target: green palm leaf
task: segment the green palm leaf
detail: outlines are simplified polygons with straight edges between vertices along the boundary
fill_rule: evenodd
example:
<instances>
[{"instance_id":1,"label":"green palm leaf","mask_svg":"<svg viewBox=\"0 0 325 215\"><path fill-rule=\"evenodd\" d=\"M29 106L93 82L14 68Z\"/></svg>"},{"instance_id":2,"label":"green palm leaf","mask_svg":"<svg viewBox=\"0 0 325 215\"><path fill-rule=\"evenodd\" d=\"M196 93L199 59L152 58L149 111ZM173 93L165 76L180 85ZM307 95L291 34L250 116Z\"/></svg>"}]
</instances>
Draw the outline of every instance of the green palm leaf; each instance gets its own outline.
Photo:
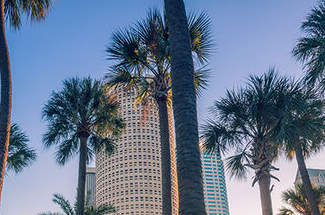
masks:
<instances>
[{"instance_id":1,"label":"green palm leaf","mask_svg":"<svg viewBox=\"0 0 325 215\"><path fill-rule=\"evenodd\" d=\"M194 13L190 13L188 16L189 31L191 42L191 50L195 53L197 58L201 64L203 64L207 62L213 50L214 44L212 39L211 24L211 19L209 15L205 12L203 12L199 14Z\"/></svg>"},{"instance_id":2,"label":"green palm leaf","mask_svg":"<svg viewBox=\"0 0 325 215\"><path fill-rule=\"evenodd\" d=\"M53 197L52 201L55 203L59 205L63 212L67 215L75 215L75 212L69 201L62 196L63 195L57 194L53 194L54 197Z\"/></svg>"},{"instance_id":3,"label":"green palm leaf","mask_svg":"<svg viewBox=\"0 0 325 215\"><path fill-rule=\"evenodd\" d=\"M305 33L304 37L299 38L292 52L293 56L299 61L303 63L306 74L305 78L308 84L314 85L316 83L320 83L322 88L324 89L324 80L325 58L325 20L325 1L321 0L317 6L313 8L309 14L304 22L302 22L301 29L303 33Z\"/></svg>"},{"instance_id":4,"label":"green palm leaf","mask_svg":"<svg viewBox=\"0 0 325 215\"><path fill-rule=\"evenodd\" d=\"M29 142L27 135L23 132L21 130L17 124L13 123L12 122L11 127L9 145L7 161L7 170L16 172L17 173L21 171L22 171L22 169L26 167L36 160L37 154L36 156L36 151L28 146L28 140Z\"/></svg>"},{"instance_id":5,"label":"green palm leaf","mask_svg":"<svg viewBox=\"0 0 325 215\"><path fill-rule=\"evenodd\" d=\"M295 189L291 189L285 190L282 194L282 200L285 204L289 205L292 209L293 210L286 208L281 209L279 214L277 215L287 215L296 214L293 212L296 212L300 214L308 215L312 215L312 212L308 201L302 184L297 184L299 185L296 185ZM321 213L325 213L325 188L324 186L320 186L318 187L313 187L313 190L315 194L317 203Z\"/></svg>"},{"instance_id":6,"label":"green palm leaf","mask_svg":"<svg viewBox=\"0 0 325 215\"><path fill-rule=\"evenodd\" d=\"M5 14L6 19L10 22L10 26L11 26L17 29L20 28L21 24L21 18L22 14L26 15L27 19L36 20L43 20L48 12L52 5L51 0L5 0L4 6Z\"/></svg>"},{"instance_id":7,"label":"green palm leaf","mask_svg":"<svg viewBox=\"0 0 325 215\"><path fill-rule=\"evenodd\" d=\"M36 215L76 215L76 206L77 202L72 206L70 202L60 194L55 193L57 194L53 194L53 198L52 200L55 204L59 205L63 213L59 213L47 212L39 213ZM87 203L89 203L89 197L87 193L86 200L86 201L84 213L86 215L104 215L117 212L114 206L110 205L102 205L98 207L91 206Z\"/></svg>"}]
</instances>

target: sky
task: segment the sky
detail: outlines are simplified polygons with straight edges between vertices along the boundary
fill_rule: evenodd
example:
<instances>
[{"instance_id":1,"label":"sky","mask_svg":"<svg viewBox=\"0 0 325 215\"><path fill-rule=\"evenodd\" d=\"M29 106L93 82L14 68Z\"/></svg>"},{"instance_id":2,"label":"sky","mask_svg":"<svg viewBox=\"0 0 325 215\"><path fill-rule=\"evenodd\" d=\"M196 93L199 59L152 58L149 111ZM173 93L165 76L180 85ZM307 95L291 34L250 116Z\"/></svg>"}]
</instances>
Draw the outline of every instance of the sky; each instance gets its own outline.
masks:
<instances>
[{"instance_id":1,"label":"sky","mask_svg":"<svg viewBox=\"0 0 325 215\"><path fill-rule=\"evenodd\" d=\"M36 162L19 174L10 173L5 177L0 215L35 215L40 212L48 211L59 212L59 207L52 203L52 193L60 193L74 202L77 180L77 158L72 160L64 166L60 166L54 162L53 150L45 150L41 140L46 125L41 119L41 111L44 104L49 98L52 91L60 89L63 79L75 76L83 77L88 76L99 78L104 76L110 63L106 58L105 48L109 43L110 35L114 30L127 27L146 16L148 9L152 7L163 8L163 1L151 0L98 0L94 1L78 0L55 0L53 6L46 20L39 23L25 22L20 30L16 31L7 27L8 44L10 49L13 81L13 101L12 120L18 123L29 136L31 146L37 149L38 157ZM212 57L210 66L212 75L209 87L198 101L198 114L200 125L210 116L207 111L213 102L225 94L225 90L244 86L248 74L261 74L273 66L282 74L299 78L303 74L301 65L291 57L291 51L297 38L301 35L299 28L312 6L316 5L317 0L274 0L270 1L252 0L185 0L187 12L198 12L205 11L212 17L213 35L216 46ZM251 188L251 177L246 180L238 181L227 178L228 195L231 215L261 215L258 187ZM272 194L274 211L281 207L281 192L286 189L292 188L297 168L295 161L291 162L281 158L275 165L281 169L275 174L280 178L280 182L273 181L274 187ZM312 168L321 168L325 169L324 152L320 153L307 161L307 167Z\"/></svg>"}]
</instances>

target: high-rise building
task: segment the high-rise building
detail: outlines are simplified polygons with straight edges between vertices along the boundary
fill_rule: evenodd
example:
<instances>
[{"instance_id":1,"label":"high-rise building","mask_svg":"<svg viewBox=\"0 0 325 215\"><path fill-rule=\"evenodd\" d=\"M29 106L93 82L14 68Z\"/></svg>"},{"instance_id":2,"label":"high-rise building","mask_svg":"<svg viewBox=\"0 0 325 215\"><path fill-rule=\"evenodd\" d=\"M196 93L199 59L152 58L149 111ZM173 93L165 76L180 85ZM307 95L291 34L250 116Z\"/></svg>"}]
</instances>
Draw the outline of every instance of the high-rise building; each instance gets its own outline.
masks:
<instances>
[{"instance_id":1,"label":"high-rise building","mask_svg":"<svg viewBox=\"0 0 325 215\"><path fill-rule=\"evenodd\" d=\"M116 215L162 215L162 193L161 162L158 110L153 101L144 106L135 106L136 94L133 90L125 91L121 86L115 90L117 100L120 104L120 114L124 119L127 125L126 129L117 142L117 150L113 155L109 156L103 151L96 154L96 205L108 204L112 204L116 207L118 211ZM178 206L177 183L176 172L175 149L172 128L170 131L172 168L173 214L177 214ZM169 112L170 117L171 119L171 112Z\"/></svg>"},{"instance_id":2,"label":"high-rise building","mask_svg":"<svg viewBox=\"0 0 325 215\"><path fill-rule=\"evenodd\" d=\"M229 215L229 211L227 193L225 176L223 163L219 154L208 154L201 151L202 170L203 174L204 189L204 193L206 209L207 215Z\"/></svg>"},{"instance_id":3,"label":"high-rise building","mask_svg":"<svg viewBox=\"0 0 325 215\"><path fill-rule=\"evenodd\" d=\"M307 169L310 180L313 185L318 186L325 186L325 170L321 169ZM294 184L296 185L303 182L302 181L302 180L299 169L297 171L296 178Z\"/></svg>"},{"instance_id":4,"label":"high-rise building","mask_svg":"<svg viewBox=\"0 0 325 215\"><path fill-rule=\"evenodd\" d=\"M90 199L89 200L89 205L91 206L95 206L96 200L96 169L92 167L87 167L86 170L86 182L85 184L86 198Z\"/></svg>"}]
</instances>

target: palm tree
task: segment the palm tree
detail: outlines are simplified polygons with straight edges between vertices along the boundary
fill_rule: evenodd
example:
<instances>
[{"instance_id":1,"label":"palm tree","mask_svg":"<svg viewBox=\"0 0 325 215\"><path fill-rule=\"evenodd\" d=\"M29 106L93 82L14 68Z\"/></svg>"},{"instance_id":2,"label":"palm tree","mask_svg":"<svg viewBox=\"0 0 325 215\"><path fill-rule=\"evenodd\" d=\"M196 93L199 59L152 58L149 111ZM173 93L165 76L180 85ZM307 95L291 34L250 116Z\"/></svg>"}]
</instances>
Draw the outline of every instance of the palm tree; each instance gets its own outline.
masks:
<instances>
[{"instance_id":1,"label":"palm tree","mask_svg":"<svg viewBox=\"0 0 325 215\"><path fill-rule=\"evenodd\" d=\"M60 213L46 212L40 213L37 215L75 215L77 214L76 209L77 201L73 207L70 203L70 202L61 195L59 194L54 194L53 197L52 201L57 204L59 205L63 212L64 213ZM103 215L116 212L115 208L111 205L103 205L98 207L94 207L89 205L89 196L87 196L85 204L85 210L84 208L85 213L83 214L88 215Z\"/></svg>"},{"instance_id":2,"label":"palm tree","mask_svg":"<svg viewBox=\"0 0 325 215\"><path fill-rule=\"evenodd\" d=\"M324 76L325 62L324 58L325 52L325 1L321 0L317 6L313 8L309 14L304 22L302 22L301 29L305 34L305 36L299 39L292 52L294 57L298 60L302 62L306 71L305 79L310 87L318 84L320 89L325 90L325 80ZM306 190L307 197L311 205L314 214L318 215L320 213L317 207L317 204L312 189L307 171L303 159L303 155L307 151L301 150L304 148L299 147L295 149L296 157L298 162L300 171L303 178L304 183L304 187Z\"/></svg>"},{"instance_id":3,"label":"palm tree","mask_svg":"<svg viewBox=\"0 0 325 215\"><path fill-rule=\"evenodd\" d=\"M171 86L170 73L169 32L167 27L161 14L158 10L150 10L147 17L144 21L138 22L134 28L124 31L118 31L113 34L112 40L110 46L106 49L111 60L118 60L117 64L111 67L111 71L108 75L109 80L108 84L115 87L121 84L127 89L137 88L138 96L136 104L143 103L145 107L148 102L153 99L157 104L159 111L161 149L163 204L163 214L167 215L172 214L171 185L171 172L169 133L168 124L169 126L167 108L170 98L170 92ZM198 16L191 14L188 18L190 25L191 45L192 51L198 61L205 63L211 50L212 41L211 43L210 19L204 12ZM199 69L196 73L196 85L199 91L206 86L206 79L207 71L204 69Z\"/></svg>"},{"instance_id":4,"label":"palm tree","mask_svg":"<svg viewBox=\"0 0 325 215\"><path fill-rule=\"evenodd\" d=\"M186 15L185 6L183 0L164 0L164 4L166 13L166 22L169 30L170 44L171 68L171 78L173 85L172 93L173 113L174 112L177 153L177 166L179 197L179 215L206 215L204 200L201 162L200 158L197 115L196 102L196 96L194 78L194 67L191 48L191 39L189 33L189 24Z\"/></svg>"},{"instance_id":5,"label":"palm tree","mask_svg":"<svg viewBox=\"0 0 325 215\"><path fill-rule=\"evenodd\" d=\"M63 81L63 89L58 92L53 92L50 99L45 105L43 109L43 117L48 123L47 131L43 137L43 141L46 147L50 147L56 145L57 149L55 154L57 163L63 166L70 158L79 153L79 164L77 202L77 215L84 215L85 181L86 163L92 160L94 153L103 149L109 154L113 152L115 147L115 140L121 132L124 126L122 119L117 115L118 106L116 102L103 90L103 86L101 82L97 80L93 80L89 77L84 79L76 78L71 78Z\"/></svg>"},{"instance_id":6,"label":"palm tree","mask_svg":"<svg viewBox=\"0 0 325 215\"><path fill-rule=\"evenodd\" d=\"M325 101L314 89L306 89L308 90L303 90L301 94L297 94L298 98L297 99L304 105L298 105L302 108L293 109L292 113L289 118L290 119L284 129L288 135L285 139L285 151L288 158L292 159L294 154L295 155L300 173L302 177L304 191L314 214L320 214L318 207L317 201L308 173L304 159L313 155L319 151L324 147L325 133L325 118L324 111Z\"/></svg>"},{"instance_id":7,"label":"palm tree","mask_svg":"<svg viewBox=\"0 0 325 215\"><path fill-rule=\"evenodd\" d=\"M278 169L272 165L277 156L280 145L280 137L285 135L284 127L288 121L287 112L293 108L299 100L294 100L294 95L299 92L300 86L296 84L284 77L280 77L275 73L274 69L270 69L269 71L261 76L252 75L248 79L247 88L241 88L237 91L233 90L228 90L225 97L220 100L215 102L211 112L216 119L207 121L203 128L202 138L206 150L212 152L223 153L232 148L236 149L236 154L227 158L226 166L231 176L240 179L245 178L250 169L254 171L254 179L252 185L259 184L261 202L263 215L273 215L272 207L270 183L272 178L278 180L271 172Z\"/></svg>"},{"instance_id":8,"label":"palm tree","mask_svg":"<svg viewBox=\"0 0 325 215\"><path fill-rule=\"evenodd\" d=\"M302 215L313 215L312 211L305 194L302 184L298 184L295 188L296 189L289 189L283 192L282 195L282 199L285 204L289 205L292 209L291 209L284 207L280 209L280 213L277 214L280 215L294 215L295 213L296 212ZM325 188L324 186L320 186L318 187L314 187L312 188L315 194L317 201L317 205L322 214L325 214Z\"/></svg>"},{"instance_id":9,"label":"palm tree","mask_svg":"<svg viewBox=\"0 0 325 215\"><path fill-rule=\"evenodd\" d=\"M301 26L301 30L306 36L299 38L292 52L294 57L298 60L302 62L306 71L306 75L305 78L308 84L314 85L315 83L319 83L323 90L325 89L325 76L324 78L325 61L324 57L325 53L325 0L321 0L317 6L313 8L307 17L305 21L303 21Z\"/></svg>"},{"instance_id":10,"label":"palm tree","mask_svg":"<svg viewBox=\"0 0 325 215\"><path fill-rule=\"evenodd\" d=\"M5 26L6 20L8 20L10 26L18 30L21 25L21 18L23 14L27 16L27 19L33 20L43 20L45 17L51 6L51 0L0 0L0 27L1 31L0 36L0 71L1 85L0 120L0 204L1 202L1 196L3 184L3 181L8 153L9 140L10 132L10 127L12 92L11 72L9 52L6 39Z\"/></svg>"},{"instance_id":11,"label":"palm tree","mask_svg":"<svg viewBox=\"0 0 325 215\"><path fill-rule=\"evenodd\" d=\"M27 136L20 128L16 123L12 123L11 126L10 133L10 137L7 162L6 170L8 171L12 171L16 173L20 172L21 171L26 167L36 160L37 155L35 149L30 148L27 143L29 141Z\"/></svg>"}]
</instances>

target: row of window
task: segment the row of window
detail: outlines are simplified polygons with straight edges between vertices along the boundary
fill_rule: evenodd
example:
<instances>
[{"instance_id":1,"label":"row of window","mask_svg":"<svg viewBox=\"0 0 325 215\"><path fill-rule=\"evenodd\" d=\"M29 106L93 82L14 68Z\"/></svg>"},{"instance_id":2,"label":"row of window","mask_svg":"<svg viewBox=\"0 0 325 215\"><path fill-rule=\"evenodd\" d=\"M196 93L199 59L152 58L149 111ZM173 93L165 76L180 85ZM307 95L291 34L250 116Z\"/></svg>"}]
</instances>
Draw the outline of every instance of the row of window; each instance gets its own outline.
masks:
<instances>
[{"instance_id":1,"label":"row of window","mask_svg":"<svg viewBox=\"0 0 325 215\"><path fill-rule=\"evenodd\" d=\"M146 140L159 141L159 136L146 135L142 134L144 135L135 135L123 136L123 140L125 141L130 140Z\"/></svg>"},{"instance_id":2,"label":"row of window","mask_svg":"<svg viewBox=\"0 0 325 215\"><path fill-rule=\"evenodd\" d=\"M113 199L109 199L109 198L106 194L105 196L99 197L98 202L99 200L99 205L108 200L108 203L111 204L115 205L116 204L132 202L153 202L160 203L162 202L162 198L155 197L141 196L129 197L125 197Z\"/></svg>"},{"instance_id":3,"label":"row of window","mask_svg":"<svg viewBox=\"0 0 325 215\"><path fill-rule=\"evenodd\" d=\"M158 170L160 167L160 162L158 161L154 162L148 161L136 161L134 162L127 162L123 163L124 167L124 168L129 167L143 167L141 166L148 167L157 167ZM97 176L98 180L97 182L101 182L101 180L103 180L107 179L108 176L106 175L110 172L116 170L120 168L120 164L116 164L108 168L106 168L97 172ZM122 166L121 168L123 168Z\"/></svg>"},{"instance_id":4,"label":"row of window","mask_svg":"<svg viewBox=\"0 0 325 215\"><path fill-rule=\"evenodd\" d=\"M159 183L150 181L151 182L129 182L118 184L114 184L110 186L109 187L106 181L105 183L98 185L97 183L96 185L97 189L96 187L97 192L95 192L99 195L101 194L105 194L109 191L121 190L125 189L134 188L155 188L159 190L161 189L161 185L160 181L158 182ZM101 186L104 185L106 186ZM108 190L107 188L108 186ZM103 189L104 188L106 189Z\"/></svg>"},{"instance_id":5,"label":"row of window","mask_svg":"<svg viewBox=\"0 0 325 215\"><path fill-rule=\"evenodd\" d=\"M161 205L153 204L126 204L128 205L123 205L115 207L119 210L118 211L126 210L141 209L155 209L157 210L162 209ZM141 213L141 215L145 213L143 210ZM136 213L137 215L139 214L137 213ZM140 212L139 213L140 215Z\"/></svg>"},{"instance_id":6,"label":"row of window","mask_svg":"<svg viewBox=\"0 0 325 215\"><path fill-rule=\"evenodd\" d=\"M133 175L135 176L130 175L130 176L121 177L115 178L110 179L112 180L108 180L108 184L110 185L111 184L117 183L125 181L129 181L130 179L130 181L135 180L135 181L140 180L151 180L149 181L153 180L154 181L159 180L160 182L161 178L160 176L153 175L155 176L148 175L150 176L146 175Z\"/></svg>"}]
</instances>

